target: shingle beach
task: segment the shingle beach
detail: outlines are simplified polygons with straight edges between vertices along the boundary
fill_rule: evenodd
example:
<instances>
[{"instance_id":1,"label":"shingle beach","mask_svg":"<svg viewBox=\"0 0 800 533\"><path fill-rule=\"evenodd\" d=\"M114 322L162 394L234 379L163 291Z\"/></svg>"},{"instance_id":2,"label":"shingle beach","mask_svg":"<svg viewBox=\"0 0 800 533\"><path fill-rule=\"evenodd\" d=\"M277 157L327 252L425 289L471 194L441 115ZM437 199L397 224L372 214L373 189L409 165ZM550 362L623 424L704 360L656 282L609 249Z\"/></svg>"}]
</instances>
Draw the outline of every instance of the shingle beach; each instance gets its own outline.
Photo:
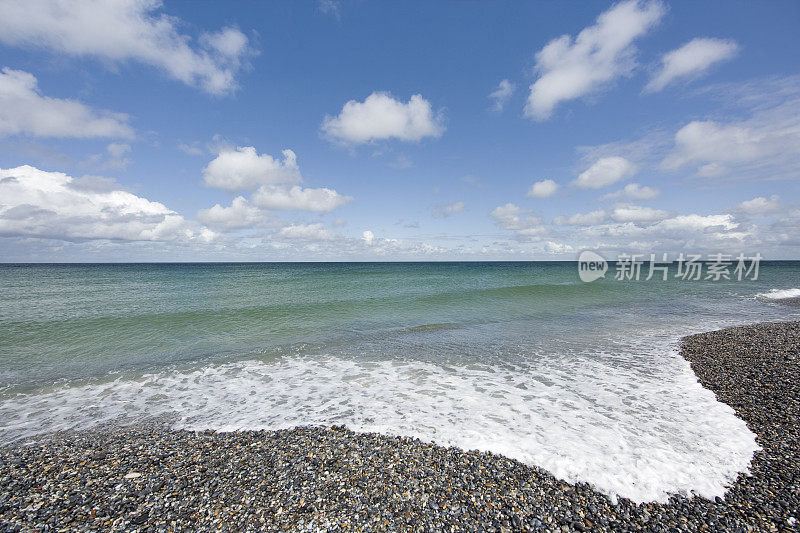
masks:
<instances>
[{"instance_id":1,"label":"shingle beach","mask_svg":"<svg viewBox=\"0 0 800 533\"><path fill-rule=\"evenodd\" d=\"M684 338L682 351L701 383L734 409L756 435L762 450L754 455L749 474L742 474L724 496L713 501L675 496L666 504L635 504L623 498L615 503L586 484L569 484L542 470L495 454L447 448L408 438L354 432L342 427L301 427L287 430L226 433L175 431L162 421L53 434L28 444L18 443L0 448L0 531L74 531L93 530L192 531L285 530L308 531L518 531L795 531L800 519L800 322L730 328Z\"/></svg>"}]
</instances>

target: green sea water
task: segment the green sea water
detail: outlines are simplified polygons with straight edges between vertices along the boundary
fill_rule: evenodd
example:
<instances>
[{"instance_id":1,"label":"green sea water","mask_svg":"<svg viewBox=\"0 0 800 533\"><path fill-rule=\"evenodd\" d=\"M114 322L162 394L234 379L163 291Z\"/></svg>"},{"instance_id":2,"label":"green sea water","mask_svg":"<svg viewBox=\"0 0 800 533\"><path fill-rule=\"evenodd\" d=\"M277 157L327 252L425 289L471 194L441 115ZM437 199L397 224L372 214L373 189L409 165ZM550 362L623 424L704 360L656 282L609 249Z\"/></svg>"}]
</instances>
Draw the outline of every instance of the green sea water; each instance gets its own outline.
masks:
<instances>
[{"instance_id":1,"label":"green sea water","mask_svg":"<svg viewBox=\"0 0 800 533\"><path fill-rule=\"evenodd\" d=\"M723 281L616 281L611 270L606 278L583 284L573 262L529 263L371 263L0 265L0 441L7 442L69 427L86 428L104 422L130 423L151 416L170 416L177 428L268 429L297 425L343 423L355 429L409 435L444 444L496 451L549 469L565 479L589 481L610 494L622 494L639 500L662 499L671 492L721 493L724 483L746 468L755 445L752 435L731 410L702 388L677 352L677 340L686 334L747 322L800 319L800 262L762 262L758 280Z\"/></svg>"}]
</instances>

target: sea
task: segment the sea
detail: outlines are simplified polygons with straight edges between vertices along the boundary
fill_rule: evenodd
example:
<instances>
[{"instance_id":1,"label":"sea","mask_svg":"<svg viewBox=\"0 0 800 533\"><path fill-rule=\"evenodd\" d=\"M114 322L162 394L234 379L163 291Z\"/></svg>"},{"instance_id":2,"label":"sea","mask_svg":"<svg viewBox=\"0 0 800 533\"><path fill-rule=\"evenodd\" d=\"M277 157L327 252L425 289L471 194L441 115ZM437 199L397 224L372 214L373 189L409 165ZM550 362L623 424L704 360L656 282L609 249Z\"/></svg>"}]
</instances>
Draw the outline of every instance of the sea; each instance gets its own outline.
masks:
<instances>
[{"instance_id":1,"label":"sea","mask_svg":"<svg viewBox=\"0 0 800 533\"><path fill-rule=\"evenodd\" d=\"M761 261L757 279L681 279L674 264L649 279L616 279L613 262L604 278L582 282L575 262L268 263L128 264L0 264L0 445L32 440L61 429L87 430L102 424L134 424L154 417L168 420L176 429L229 431L291 428L306 425L344 425L356 431L410 436L441 445L494 452L543 468L569 482L587 482L613 499L621 495L636 501L665 501L670 494L717 496L747 467L758 445L743 421L700 384L679 351L680 338L693 333L765 321L800 320L800 261Z\"/></svg>"}]
</instances>

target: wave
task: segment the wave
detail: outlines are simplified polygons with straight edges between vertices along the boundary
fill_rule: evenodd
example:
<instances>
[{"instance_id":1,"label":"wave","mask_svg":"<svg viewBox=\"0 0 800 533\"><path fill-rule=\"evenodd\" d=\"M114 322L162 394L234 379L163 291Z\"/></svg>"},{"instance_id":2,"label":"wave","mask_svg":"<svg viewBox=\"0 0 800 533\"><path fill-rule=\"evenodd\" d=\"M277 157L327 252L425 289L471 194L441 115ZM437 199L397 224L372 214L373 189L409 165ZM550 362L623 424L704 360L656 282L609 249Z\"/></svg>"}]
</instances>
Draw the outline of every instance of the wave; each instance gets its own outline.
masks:
<instances>
[{"instance_id":1,"label":"wave","mask_svg":"<svg viewBox=\"0 0 800 533\"><path fill-rule=\"evenodd\" d=\"M779 300L800 299L800 288L792 288L788 289L772 289L766 293L760 293L756 294L756 298L775 301Z\"/></svg>"},{"instance_id":2,"label":"wave","mask_svg":"<svg viewBox=\"0 0 800 533\"><path fill-rule=\"evenodd\" d=\"M454 329L459 329L460 325L453 323L433 323L431 324L427 324L415 326L408 327L401 330L402 332L409 333L414 333L434 331Z\"/></svg>"},{"instance_id":3,"label":"wave","mask_svg":"<svg viewBox=\"0 0 800 533\"><path fill-rule=\"evenodd\" d=\"M649 342L649 351L641 347L620 353L564 352L506 365L492 365L475 361L460 365L411 360L356 360L324 354L197 365L51 388L32 394L13 395L0 402L0 441L9 441L59 429L88 428L104 422L177 415L176 429L205 430L281 429L301 425L343 424L355 430L412 436L442 445L496 452L545 469L570 482L585 481L613 497L619 495L638 501L666 500L670 493L696 493L709 498L724 494L727 485L746 469L757 446L753 435L728 405L717 402L713 393L701 387L690 368L671 346Z\"/></svg>"}]
</instances>

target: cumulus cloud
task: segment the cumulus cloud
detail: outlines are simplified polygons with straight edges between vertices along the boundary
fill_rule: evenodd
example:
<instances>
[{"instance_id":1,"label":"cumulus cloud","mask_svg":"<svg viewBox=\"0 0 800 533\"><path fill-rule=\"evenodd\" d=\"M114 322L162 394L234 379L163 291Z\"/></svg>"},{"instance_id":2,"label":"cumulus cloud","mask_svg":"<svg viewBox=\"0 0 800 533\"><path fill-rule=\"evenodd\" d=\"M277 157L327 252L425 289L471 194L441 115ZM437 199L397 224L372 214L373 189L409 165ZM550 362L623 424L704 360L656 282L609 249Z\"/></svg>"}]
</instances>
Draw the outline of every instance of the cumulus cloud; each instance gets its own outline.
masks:
<instances>
[{"instance_id":1,"label":"cumulus cloud","mask_svg":"<svg viewBox=\"0 0 800 533\"><path fill-rule=\"evenodd\" d=\"M721 250L753 252L751 246L760 240L756 227L748 229L742 228L730 214L720 214L704 215L694 214L672 216L659 220L651 220L638 222L628 221L589 226L576 230L572 237L589 242L601 242L603 248L651 253L655 251L678 252L717 252Z\"/></svg>"},{"instance_id":2,"label":"cumulus cloud","mask_svg":"<svg viewBox=\"0 0 800 533\"><path fill-rule=\"evenodd\" d=\"M77 138L93 138L97 137L116 138L131 138L134 134L133 130L128 124L128 115L93 109L75 100L48 97L41 94L36 77L27 72L3 68L0 74L0 137L11 135L28 135L40 137Z\"/></svg>"},{"instance_id":3,"label":"cumulus cloud","mask_svg":"<svg viewBox=\"0 0 800 533\"><path fill-rule=\"evenodd\" d=\"M636 183L630 183L621 189L612 193L608 193L601 198L603 199L628 198L636 200L647 200L656 198L661 193L658 189L640 185Z\"/></svg>"},{"instance_id":4,"label":"cumulus cloud","mask_svg":"<svg viewBox=\"0 0 800 533\"><path fill-rule=\"evenodd\" d=\"M493 109L498 112L502 112L506 102L512 96L516 89L516 85L508 80L507 79L503 79L498 86L488 97L493 100L492 110Z\"/></svg>"},{"instance_id":5,"label":"cumulus cloud","mask_svg":"<svg viewBox=\"0 0 800 533\"><path fill-rule=\"evenodd\" d=\"M749 215L762 215L776 212L782 210L783 206L780 202L780 197L777 195L772 195L769 199L762 197L758 197L742 202L737 206L737 210Z\"/></svg>"},{"instance_id":6,"label":"cumulus cloud","mask_svg":"<svg viewBox=\"0 0 800 533\"><path fill-rule=\"evenodd\" d=\"M370 230L366 230L362 232L362 239L365 244L369 246L372 245L375 241L375 237L374 233Z\"/></svg>"},{"instance_id":7,"label":"cumulus cloud","mask_svg":"<svg viewBox=\"0 0 800 533\"><path fill-rule=\"evenodd\" d=\"M234 199L229 207L224 207L220 204L216 204L212 207L208 209L200 210L197 215L199 221L216 230L225 231L252 227L265 224L269 219L269 215L257 207L250 205L248 201L243 196L239 196Z\"/></svg>"},{"instance_id":8,"label":"cumulus cloud","mask_svg":"<svg viewBox=\"0 0 800 533\"><path fill-rule=\"evenodd\" d=\"M547 198L553 196L559 188L559 185L551 179L547 179L535 183L531 186L526 196L529 198Z\"/></svg>"},{"instance_id":9,"label":"cumulus cloud","mask_svg":"<svg viewBox=\"0 0 800 533\"><path fill-rule=\"evenodd\" d=\"M453 214L461 212L465 210L466 205L463 201L459 201L454 203L436 207L433 211L432 216L436 218L445 218L450 216Z\"/></svg>"},{"instance_id":10,"label":"cumulus cloud","mask_svg":"<svg viewBox=\"0 0 800 533\"><path fill-rule=\"evenodd\" d=\"M559 243L548 241L544 247L545 252L552 254L559 254L572 253L576 250L572 246L564 243Z\"/></svg>"},{"instance_id":11,"label":"cumulus cloud","mask_svg":"<svg viewBox=\"0 0 800 533\"><path fill-rule=\"evenodd\" d=\"M272 234L272 238L303 241L330 241L338 238L337 234L324 227L323 223L316 223L312 224L294 224L280 228L276 232Z\"/></svg>"},{"instance_id":12,"label":"cumulus cloud","mask_svg":"<svg viewBox=\"0 0 800 533\"><path fill-rule=\"evenodd\" d=\"M0 169L0 235L7 236L37 237L68 240L105 239L135 241L185 241L208 242L215 238L214 232L186 221L182 216L160 203L151 201L115 187L112 180L95 179L79 180L59 172L47 172L28 165L10 169Z\"/></svg>"},{"instance_id":13,"label":"cumulus cloud","mask_svg":"<svg viewBox=\"0 0 800 533\"><path fill-rule=\"evenodd\" d=\"M440 256L451 251L451 257L461 255L461 250L447 250L426 242L415 242L394 238L380 237L370 230L364 230L359 238L347 237L329 231L321 224L295 224L278 230L268 236L267 245L273 249L281 250L283 259L299 259L311 257L329 259L357 259L362 260L371 257L411 258L436 255Z\"/></svg>"},{"instance_id":14,"label":"cumulus cloud","mask_svg":"<svg viewBox=\"0 0 800 533\"><path fill-rule=\"evenodd\" d=\"M295 153L291 150L283 150L283 161L266 154L259 155L253 146L222 150L203 170L203 175L206 185L219 188L233 192L252 189L262 185L289 184L298 183L302 180Z\"/></svg>"},{"instance_id":15,"label":"cumulus cloud","mask_svg":"<svg viewBox=\"0 0 800 533\"><path fill-rule=\"evenodd\" d=\"M789 158L795 169L800 161L800 117L791 115L778 118L776 122L756 120L726 124L713 121L694 121L681 128L675 135L675 149L662 161L662 168L669 170L676 170L689 165L696 165L698 175L702 177L713 177L728 173L732 167L755 163L770 165Z\"/></svg>"},{"instance_id":16,"label":"cumulus cloud","mask_svg":"<svg viewBox=\"0 0 800 533\"><path fill-rule=\"evenodd\" d=\"M235 149L223 148L215 159L211 161L203 171L204 180L207 185L234 192L255 190L249 209L288 210L327 212L352 201L352 197L339 194L336 190L328 188L304 188L297 184L303 181L295 153L290 150L283 150L283 161L266 154L259 155L254 147L239 147ZM238 218L238 220L256 220L251 217ZM239 214L245 214L240 204ZM219 206L218 212L223 209L232 209Z\"/></svg>"},{"instance_id":17,"label":"cumulus cloud","mask_svg":"<svg viewBox=\"0 0 800 533\"><path fill-rule=\"evenodd\" d=\"M343 196L333 189L325 188L302 188L298 186L293 186L289 188L280 186L265 186L259 188L253 196L253 203L265 209L280 210L300 210L316 212L325 212L330 211L353 200L351 196Z\"/></svg>"},{"instance_id":18,"label":"cumulus cloud","mask_svg":"<svg viewBox=\"0 0 800 533\"><path fill-rule=\"evenodd\" d=\"M504 205L496 207L490 214L498 226L504 229L513 230L516 235L523 237L538 237L548 232L545 226L541 225L541 217L512 203L508 203Z\"/></svg>"},{"instance_id":19,"label":"cumulus cloud","mask_svg":"<svg viewBox=\"0 0 800 533\"><path fill-rule=\"evenodd\" d=\"M648 92L656 92L679 80L696 77L700 75L716 64L734 58L739 48L735 41L711 38L696 38L677 49L664 54L661 59L661 67L644 89Z\"/></svg>"},{"instance_id":20,"label":"cumulus cloud","mask_svg":"<svg viewBox=\"0 0 800 533\"><path fill-rule=\"evenodd\" d=\"M599 16L595 25L583 29L574 40L570 35L564 35L551 41L536 54L536 70L539 76L530 87L530 92L525 109L525 115L536 120L544 120L550 117L555 108L562 102L574 99L597 92L617 78L627 75L634 69L636 49L633 43L658 23L665 10L659 1L628 0L617 4Z\"/></svg>"},{"instance_id":21,"label":"cumulus cloud","mask_svg":"<svg viewBox=\"0 0 800 533\"><path fill-rule=\"evenodd\" d=\"M668 217L669 213L665 211L648 207L633 205L625 205L614 208L611 214L611 218L619 222L632 222L636 223L651 222L664 219Z\"/></svg>"},{"instance_id":22,"label":"cumulus cloud","mask_svg":"<svg viewBox=\"0 0 800 533\"><path fill-rule=\"evenodd\" d=\"M625 158L617 156L610 156L601 158L593 164L585 171L579 175L575 183L579 188L591 188L595 189L604 187L625 178L632 176L635 171L635 166Z\"/></svg>"},{"instance_id":23,"label":"cumulus cloud","mask_svg":"<svg viewBox=\"0 0 800 533\"><path fill-rule=\"evenodd\" d=\"M414 242L395 238L381 237L370 230L364 230L360 237L346 237L327 230L323 225L319 224L296 224L279 229L267 236L267 246L274 250L280 250L284 259L300 259L309 257L335 259L357 258L361 260L371 257L382 257L411 258L451 253L450 257L457 257L465 252L458 250L447 250L426 242Z\"/></svg>"},{"instance_id":24,"label":"cumulus cloud","mask_svg":"<svg viewBox=\"0 0 800 533\"><path fill-rule=\"evenodd\" d=\"M326 116L321 127L322 131L330 140L349 145L357 145L381 140L396 139L404 141L418 141L426 137L439 138L445 129L441 113L434 113L431 104L419 94L413 95L406 104L383 92L374 92L363 102L351 100L344 105L339 115L334 117Z\"/></svg>"},{"instance_id":25,"label":"cumulus cloud","mask_svg":"<svg viewBox=\"0 0 800 533\"><path fill-rule=\"evenodd\" d=\"M738 225L730 214L705 215L693 214L688 215L680 215L670 218L661 221L651 227L651 231L669 231L676 232L687 231L691 232L704 231L711 229L726 230L731 230L736 229Z\"/></svg>"},{"instance_id":26,"label":"cumulus cloud","mask_svg":"<svg viewBox=\"0 0 800 533\"><path fill-rule=\"evenodd\" d=\"M0 3L0 42L7 45L42 48L76 57L93 57L107 63L122 63L136 61L159 68L175 79L215 95L230 93L237 88L236 78L252 52L247 37L236 28L226 27L216 32L203 33L198 40L198 45L192 46L190 36L180 33L179 28L184 23L176 18L159 12L163 6L161 0L122 0L110 2L93 0L66 2L62 0L10 0Z\"/></svg>"},{"instance_id":27,"label":"cumulus cloud","mask_svg":"<svg viewBox=\"0 0 800 533\"><path fill-rule=\"evenodd\" d=\"M606 212L603 210L597 210L585 214L577 213L568 217L564 216L556 217L553 221L554 224L558 226L584 226L598 224L602 222L606 217Z\"/></svg>"},{"instance_id":28,"label":"cumulus cloud","mask_svg":"<svg viewBox=\"0 0 800 533\"><path fill-rule=\"evenodd\" d=\"M800 172L800 75L760 79L745 83L728 83L714 85L702 90L713 98L723 100L724 109L713 111L714 120L694 120L671 131L655 130L638 139L579 148L589 162L610 155L623 154L631 161L636 161L637 169L689 173L701 178L715 178L759 180L794 179ZM736 118L720 119L723 111L729 115L732 108L743 112L734 114Z\"/></svg>"},{"instance_id":29,"label":"cumulus cloud","mask_svg":"<svg viewBox=\"0 0 800 533\"><path fill-rule=\"evenodd\" d=\"M499 226L505 229L519 229L522 225L522 220L521 216L527 211L512 203L508 203L504 205L496 207L491 213L491 215Z\"/></svg>"},{"instance_id":30,"label":"cumulus cloud","mask_svg":"<svg viewBox=\"0 0 800 533\"><path fill-rule=\"evenodd\" d=\"M713 87L713 94L720 94L733 105L743 106L751 113L748 119L727 121L713 120L699 120L688 123L676 132L666 154L661 161L661 170L676 171L686 168L694 170L697 176L708 178L723 176L734 178L763 179L794 179L800 171L800 82L800 76L783 77L742 84L726 84Z\"/></svg>"}]
</instances>

